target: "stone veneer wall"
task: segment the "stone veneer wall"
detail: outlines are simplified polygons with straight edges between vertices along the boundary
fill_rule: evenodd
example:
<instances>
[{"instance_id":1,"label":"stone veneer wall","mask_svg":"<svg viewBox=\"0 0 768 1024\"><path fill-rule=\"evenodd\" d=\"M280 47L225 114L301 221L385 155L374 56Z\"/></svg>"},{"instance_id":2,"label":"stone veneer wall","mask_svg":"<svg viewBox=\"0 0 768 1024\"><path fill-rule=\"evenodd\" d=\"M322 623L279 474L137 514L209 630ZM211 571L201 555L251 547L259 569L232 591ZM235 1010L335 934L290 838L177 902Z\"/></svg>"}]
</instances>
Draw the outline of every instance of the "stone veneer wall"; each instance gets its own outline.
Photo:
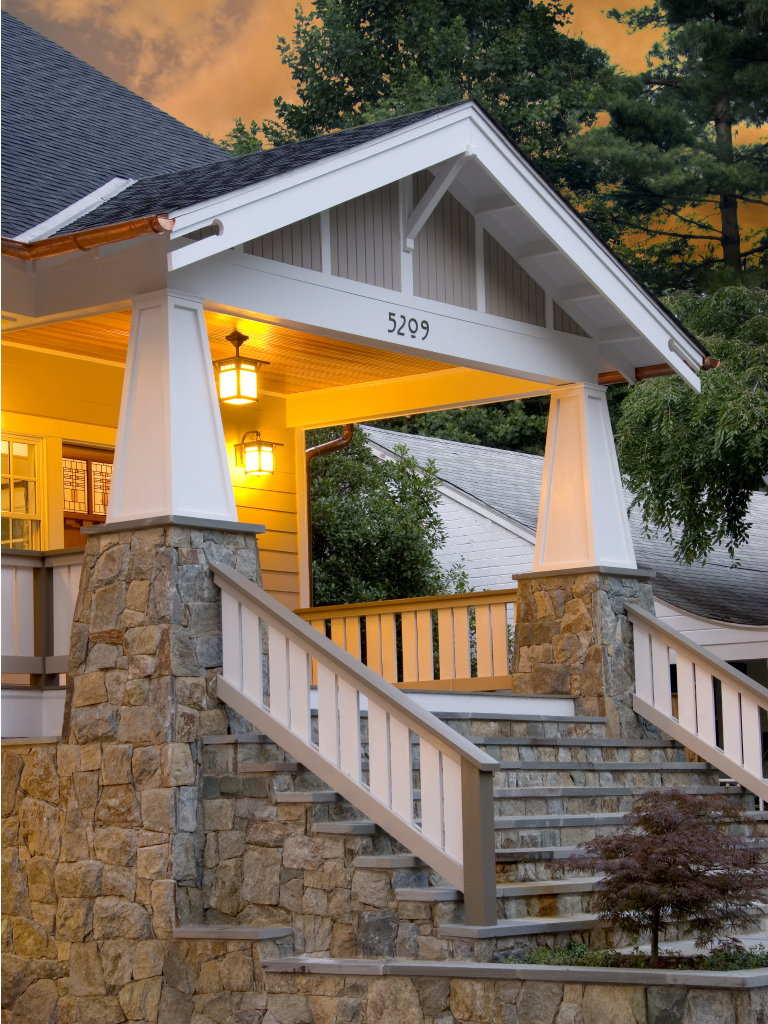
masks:
<instances>
[{"instance_id":1,"label":"stone veneer wall","mask_svg":"<svg viewBox=\"0 0 768 1024\"><path fill-rule=\"evenodd\" d=\"M642 723L632 709L632 696L634 692L634 656L631 627L623 607L624 601L632 601L654 614L652 590L648 579L632 575L623 576L617 573L588 572L580 574L519 576L512 675L514 692L565 695L574 696L576 715L608 716L608 736L639 738L650 733L648 723Z\"/></svg>"},{"instance_id":2,"label":"stone veneer wall","mask_svg":"<svg viewBox=\"0 0 768 1024\"><path fill-rule=\"evenodd\" d=\"M738 991L623 984L572 984L555 981L517 980L503 981L423 976L406 977L367 977L336 975L266 973L266 1004L272 1019L287 1024L343 1024L451 1024L467 1022L474 1024L765 1024L768 1020L768 988Z\"/></svg>"}]
</instances>

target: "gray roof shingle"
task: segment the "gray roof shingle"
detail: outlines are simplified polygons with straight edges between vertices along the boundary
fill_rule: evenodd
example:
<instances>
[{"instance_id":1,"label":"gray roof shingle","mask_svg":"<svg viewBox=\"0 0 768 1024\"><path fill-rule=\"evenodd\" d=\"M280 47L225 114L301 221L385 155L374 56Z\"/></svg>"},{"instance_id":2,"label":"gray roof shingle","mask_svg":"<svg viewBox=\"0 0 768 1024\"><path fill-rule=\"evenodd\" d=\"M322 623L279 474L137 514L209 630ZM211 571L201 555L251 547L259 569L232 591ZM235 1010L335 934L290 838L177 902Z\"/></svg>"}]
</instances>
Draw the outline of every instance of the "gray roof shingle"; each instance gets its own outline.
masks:
<instances>
[{"instance_id":1,"label":"gray roof shingle","mask_svg":"<svg viewBox=\"0 0 768 1024\"><path fill-rule=\"evenodd\" d=\"M209 140L87 64L3 10L2 15L3 66L2 71L2 161L3 179L2 236L11 238L35 226L116 177L143 178L219 160L230 163L231 157Z\"/></svg>"},{"instance_id":2,"label":"gray roof shingle","mask_svg":"<svg viewBox=\"0 0 768 1024\"><path fill-rule=\"evenodd\" d=\"M65 230L80 230L181 209L200 202L208 201L374 140L435 115L435 109L371 124L367 124L263 151L241 156L223 165L220 160L208 166L159 175L140 181Z\"/></svg>"},{"instance_id":3,"label":"gray roof shingle","mask_svg":"<svg viewBox=\"0 0 768 1024\"><path fill-rule=\"evenodd\" d=\"M725 548L717 548L704 565L681 565L675 561L672 547L661 537L646 537L637 508L630 515L630 528L638 565L656 570L652 588L657 597L691 613L719 621L752 625L768 625L768 494L754 493L748 519L753 523L748 544L739 550L740 567L733 567ZM536 528L543 462L540 456L365 426L365 430L372 440L391 452L396 444L404 444L422 465L433 458L442 480L461 489L534 532ZM625 491L627 505L632 497Z\"/></svg>"}]
</instances>

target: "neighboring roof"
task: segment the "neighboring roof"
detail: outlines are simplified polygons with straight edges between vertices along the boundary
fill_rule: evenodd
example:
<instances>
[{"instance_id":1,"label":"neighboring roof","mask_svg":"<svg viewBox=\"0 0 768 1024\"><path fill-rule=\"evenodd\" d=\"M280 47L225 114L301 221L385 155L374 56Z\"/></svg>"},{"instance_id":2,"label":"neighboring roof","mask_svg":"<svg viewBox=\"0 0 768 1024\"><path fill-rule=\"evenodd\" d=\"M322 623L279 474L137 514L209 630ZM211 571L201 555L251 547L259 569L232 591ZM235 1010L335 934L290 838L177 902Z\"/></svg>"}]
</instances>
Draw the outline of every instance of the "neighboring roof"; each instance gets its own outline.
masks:
<instances>
[{"instance_id":1,"label":"neighboring roof","mask_svg":"<svg viewBox=\"0 0 768 1024\"><path fill-rule=\"evenodd\" d=\"M2 129L3 137L2 158L3 180L2 236L15 237L117 177L139 179L215 161L227 164L232 158L209 140L87 64L3 10L2 15Z\"/></svg>"},{"instance_id":2,"label":"neighboring roof","mask_svg":"<svg viewBox=\"0 0 768 1024\"><path fill-rule=\"evenodd\" d=\"M724 547L717 548L704 565L681 565L675 561L672 547L661 537L646 538L638 511L634 509L630 517L630 528L638 565L653 569L656 574L652 582L656 596L681 609L714 620L750 625L768 624L768 494L754 493L748 517L752 524L749 543L739 550L740 567L734 568ZM539 456L365 426L365 431L376 444L389 451L397 444L404 444L423 466L429 458L435 461L441 479L476 497L532 531L536 530L543 458ZM631 496L625 491L627 504Z\"/></svg>"},{"instance_id":3,"label":"neighboring roof","mask_svg":"<svg viewBox=\"0 0 768 1024\"><path fill-rule=\"evenodd\" d=\"M375 140L433 116L436 111L431 110L360 126L259 152L241 156L226 163L214 162L204 167L162 174L138 182L116 197L65 229L66 233L184 208L200 202L208 201Z\"/></svg>"}]
</instances>

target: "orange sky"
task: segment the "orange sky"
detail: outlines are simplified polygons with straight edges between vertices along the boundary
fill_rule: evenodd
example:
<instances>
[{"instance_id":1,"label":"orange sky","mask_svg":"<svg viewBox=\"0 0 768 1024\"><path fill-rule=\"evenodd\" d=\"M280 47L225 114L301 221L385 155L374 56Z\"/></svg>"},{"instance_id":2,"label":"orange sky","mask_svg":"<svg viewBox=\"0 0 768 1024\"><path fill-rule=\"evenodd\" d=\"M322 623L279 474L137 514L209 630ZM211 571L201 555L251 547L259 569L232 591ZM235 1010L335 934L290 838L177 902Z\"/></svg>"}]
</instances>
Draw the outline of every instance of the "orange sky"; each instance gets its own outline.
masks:
<instances>
[{"instance_id":1,"label":"orange sky","mask_svg":"<svg viewBox=\"0 0 768 1024\"><path fill-rule=\"evenodd\" d=\"M281 64L275 43L277 34L290 35L294 19L295 0L2 0L3 8L186 123L219 139L230 129L234 116L259 120L272 114L272 99L277 95L291 96L291 76ZM612 6L629 7L633 3L599 0L573 0L574 17L569 31L605 48L614 60L630 71L641 70L654 33L646 30L631 37L622 26L607 19L602 11Z\"/></svg>"},{"instance_id":2,"label":"orange sky","mask_svg":"<svg viewBox=\"0 0 768 1024\"><path fill-rule=\"evenodd\" d=\"M276 36L291 34L296 0L2 0L3 8L118 81L191 126L218 139L229 131L235 117L260 120L272 114L275 95L292 96L292 82L276 51ZM615 5L622 9L643 4L641 0L573 0L574 14L568 31L604 48L622 68L634 72L644 69L646 53L655 38L653 29L630 35L622 26L606 18L603 11ZM761 132L741 132L739 142L758 137Z\"/></svg>"}]
</instances>

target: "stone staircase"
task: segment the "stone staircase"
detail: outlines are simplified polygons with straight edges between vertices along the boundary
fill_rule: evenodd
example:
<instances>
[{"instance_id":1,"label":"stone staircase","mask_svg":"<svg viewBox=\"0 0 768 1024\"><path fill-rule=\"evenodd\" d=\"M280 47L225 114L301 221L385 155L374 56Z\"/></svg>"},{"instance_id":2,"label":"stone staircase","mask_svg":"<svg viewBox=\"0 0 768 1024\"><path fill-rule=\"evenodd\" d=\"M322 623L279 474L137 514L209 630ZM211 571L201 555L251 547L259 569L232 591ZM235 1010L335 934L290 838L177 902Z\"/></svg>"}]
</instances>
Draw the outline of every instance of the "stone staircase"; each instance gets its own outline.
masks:
<instances>
[{"instance_id":1,"label":"stone staircase","mask_svg":"<svg viewBox=\"0 0 768 1024\"><path fill-rule=\"evenodd\" d=\"M768 813L761 810L755 797L741 786L725 783L717 769L700 761L687 762L684 748L668 738L607 738L606 719L572 716L551 717L460 712L437 716L500 761L494 780L497 900L497 926L466 926L462 894L301 765L291 760L265 736L245 734L206 738L204 759L204 805L235 799L246 810L249 801L259 800L263 822L248 825L244 838L268 833L271 821L315 837L315 844L329 842L327 860L298 882L299 869L282 867L278 905L293 915L295 952L315 955L474 960L500 959L519 948L574 940L611 946L622 941L591 913L591 899L599 878L565 869L563 862L581 842L618 827L637 796L650 790L682 789L691 793L725 793L753 819L757 836L768 835ZM413 798L417 817L420 812L419 747L412 745ZM312 936L295 934L297 918L304 933L312 915L328 920L323 936L314 921ZM221 925L223 915L214 909L206 910L206 922ZM293 885L294 899L283 898L282 885ZM343 932L348 938L347 944L332 939ZM366 768L367 748L363 741L362 762ZM755 919L755 931L762 930L762 919ZM207 885L208 900L216 879Z\"/></svg>"}]
</instances>

